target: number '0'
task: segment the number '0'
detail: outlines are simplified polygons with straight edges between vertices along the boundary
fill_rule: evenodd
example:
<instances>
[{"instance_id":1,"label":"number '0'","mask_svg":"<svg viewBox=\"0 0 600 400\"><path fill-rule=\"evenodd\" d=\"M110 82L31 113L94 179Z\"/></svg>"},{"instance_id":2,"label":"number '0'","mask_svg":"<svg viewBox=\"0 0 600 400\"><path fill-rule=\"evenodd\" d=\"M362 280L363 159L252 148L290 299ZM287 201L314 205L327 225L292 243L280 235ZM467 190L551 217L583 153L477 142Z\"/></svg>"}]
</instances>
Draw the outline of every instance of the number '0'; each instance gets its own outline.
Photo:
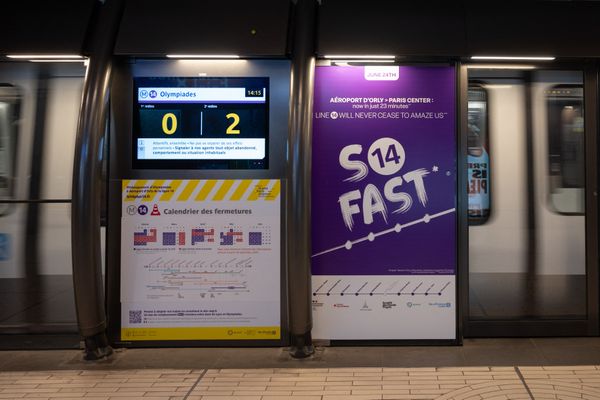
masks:
<instances>
[{"instance_id":1,"label":"number '0'","mask_svg":"<svg viewBox=\"0 0 600 400\"><path fill-rule=\"evenodd\" d=\"M164 133L168 135L172 135L177 129L177 120L176 116L172 113L168 113L163 116L162 121L162 129ZM170 129L169 127L169 120L171 124L171 125Z\"/></svg>"}]
</instances>

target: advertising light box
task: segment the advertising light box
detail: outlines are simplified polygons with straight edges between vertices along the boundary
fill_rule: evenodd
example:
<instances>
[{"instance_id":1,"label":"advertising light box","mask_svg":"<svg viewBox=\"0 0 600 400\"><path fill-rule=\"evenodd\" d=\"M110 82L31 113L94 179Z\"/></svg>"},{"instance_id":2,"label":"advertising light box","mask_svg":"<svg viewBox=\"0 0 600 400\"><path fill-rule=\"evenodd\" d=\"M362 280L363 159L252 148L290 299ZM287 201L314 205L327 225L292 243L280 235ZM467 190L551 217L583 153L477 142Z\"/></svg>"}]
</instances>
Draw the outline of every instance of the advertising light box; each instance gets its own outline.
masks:
<instances>
[{"instance_id":1,"label":"advertising light box","mask_svg":"<svg viewBox=\"0 0 600 400\"><path fill-rule=\"evenodd\" d=\"M269 124L268 113L269 77L232 78L222 77L187 78L183 77L134 77L133 168L141 169L268 169L268 140Z\"/></svg>"},{"instance_id":2,"label":"advertising light box","mask_svg":"<svg viewBox=\"0 0 600 400\"><path fill-rule=\"evenodd\" d=\"M313 126L312 183L312 300L314 323L313 338L329 340L452 340L456 339L457 191L456 140L456 71L451 65L427 66L322 66L316 68Z\"/></svg>"}]
</instances>

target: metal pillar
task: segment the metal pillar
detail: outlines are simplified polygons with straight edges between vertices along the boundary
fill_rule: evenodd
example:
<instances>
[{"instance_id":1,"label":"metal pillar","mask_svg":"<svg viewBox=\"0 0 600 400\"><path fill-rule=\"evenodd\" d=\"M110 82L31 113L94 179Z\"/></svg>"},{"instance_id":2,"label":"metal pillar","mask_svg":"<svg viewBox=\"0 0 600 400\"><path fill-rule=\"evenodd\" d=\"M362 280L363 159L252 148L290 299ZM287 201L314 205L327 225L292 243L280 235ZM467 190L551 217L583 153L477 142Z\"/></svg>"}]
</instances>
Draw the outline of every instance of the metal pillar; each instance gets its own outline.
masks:
<instances>
[{"instance_id":1,"label":"metal pillar","mask_svg":"<svg viewBox=\"0 0 600 400\"><path fill-rule=\"evenodd\" d=\"M310 257L311 252L310 231L311 148L314 68L315 64L315 50L316 0L298 0L295 8L293 36L290 105L290 134L288 146L289 165L288 170L288 244L288 277L290 308L291 355L296 358L309 357L314 351L311 334L312 324Z\"/></svg>"},{"instance_id":2,"label":"metal pillar","mask_svg":"<svg viewBox=\"0 0 600 400\"><path fill-rule=\"evenodd\" d=\"M82 103L77 129L72 189L72 252L75 299L79 330L85 341L85 358L90 360L103 358L113 353L106 336L106 320L104 292L102 276L100 231L101 193L101 169L102 165L100 143L106 128L108 104L108 94L111 78L113 50L124 5L124 0L108 0L97 3L99 11L91 42L91 55L84 84Z\"/></svg>"}]
</instances>

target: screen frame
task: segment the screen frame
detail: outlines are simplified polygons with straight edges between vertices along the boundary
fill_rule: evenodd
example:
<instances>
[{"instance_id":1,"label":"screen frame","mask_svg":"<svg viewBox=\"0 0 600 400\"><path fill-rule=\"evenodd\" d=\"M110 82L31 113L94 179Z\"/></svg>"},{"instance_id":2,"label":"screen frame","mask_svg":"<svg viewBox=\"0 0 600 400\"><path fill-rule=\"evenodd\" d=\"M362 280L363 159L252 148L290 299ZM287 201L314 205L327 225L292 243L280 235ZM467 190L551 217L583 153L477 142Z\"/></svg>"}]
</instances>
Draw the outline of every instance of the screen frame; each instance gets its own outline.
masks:
<instances>
[{"instance_id":1,"label":"screen frame","mask_svg":"<svg viewBox=\"0 0 600 400\"><path fill-rule=\"evenodd\" d=\"M270 114L271 78L267 76L175 76L132 76L132 113L131 136L131 157L133 170L212 170L217 171L240 170L268 170L270 162ZM138 98L138 89L146 84L140 85L145 80L155 80L152 87L176 87L173 83L188 80L197 82L208 81L228 81L241 82L253 79L259 79L266 80L265 88L266 90L264 108L265 124L264 141L265 157L261 160L249 159L138 159L137 139L141 138L140 108L141 104ZM228 87L240 87L238 86L214 86L197 84L193 86L186 86L181 88Z\"/></svg>"}]
</instances>

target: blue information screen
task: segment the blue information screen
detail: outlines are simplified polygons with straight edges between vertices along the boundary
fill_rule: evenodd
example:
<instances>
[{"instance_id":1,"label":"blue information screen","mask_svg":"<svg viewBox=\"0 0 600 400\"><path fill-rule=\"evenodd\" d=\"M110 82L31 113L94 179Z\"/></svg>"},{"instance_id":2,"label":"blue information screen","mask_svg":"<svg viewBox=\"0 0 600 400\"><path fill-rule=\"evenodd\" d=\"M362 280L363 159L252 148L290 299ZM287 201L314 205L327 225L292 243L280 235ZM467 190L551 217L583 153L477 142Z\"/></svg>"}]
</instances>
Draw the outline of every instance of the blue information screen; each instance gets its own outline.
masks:
<instances>
[{"instance_id":1,"label":"blue information screen","mask_svg":"<svg viewBox=\"0 0 600 400\"><path fill-rule=\"evenodd\" d=\"M220 77L191 78L176 77L134 77L133 154L133 167L143 169L268 169L268 107L269 77L236 78Z\"/></svg>"}]
</instances>

